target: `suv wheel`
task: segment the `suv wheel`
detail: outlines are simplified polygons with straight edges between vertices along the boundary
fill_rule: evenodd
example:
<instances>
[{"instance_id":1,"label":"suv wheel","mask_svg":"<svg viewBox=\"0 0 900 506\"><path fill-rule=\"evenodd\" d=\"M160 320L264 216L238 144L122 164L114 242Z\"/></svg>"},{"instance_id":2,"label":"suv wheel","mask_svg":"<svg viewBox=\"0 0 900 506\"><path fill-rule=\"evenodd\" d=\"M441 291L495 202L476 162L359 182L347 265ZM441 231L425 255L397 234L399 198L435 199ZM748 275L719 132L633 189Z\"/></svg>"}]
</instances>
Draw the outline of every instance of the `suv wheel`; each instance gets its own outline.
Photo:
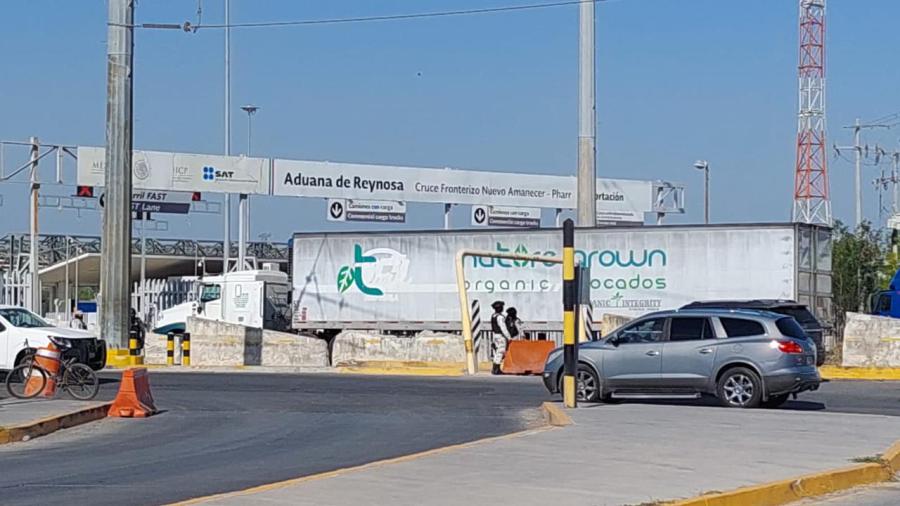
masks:
<instances>
[{"instance_id":1,"label":"suv wheel","mask_svg":"<svg viewBox=\"0 0 900 506\"><path fill-rule=\"evenodd\" d=\"M578 401L589 402L601 402L601 386L599 378L592 368L584 364L579 364L577 369L575 378L576 382L576 397ZM559 380L559 392L563 394L564 375L560 373Z\"/></svg>"},{"instance_id":2,"label":"suv wheel","mask_svg":"<svg viewBox=\"0 0 900 506\"><path fill-rule=\"evenodd\" d=\"M720 401L725 407L750 408L754 408L759 406L761 397L761 382L755 372L749 369L742 367L737 367L727 371L719 380L717 386L717 394Z\"/></svg>"}]
</instances>

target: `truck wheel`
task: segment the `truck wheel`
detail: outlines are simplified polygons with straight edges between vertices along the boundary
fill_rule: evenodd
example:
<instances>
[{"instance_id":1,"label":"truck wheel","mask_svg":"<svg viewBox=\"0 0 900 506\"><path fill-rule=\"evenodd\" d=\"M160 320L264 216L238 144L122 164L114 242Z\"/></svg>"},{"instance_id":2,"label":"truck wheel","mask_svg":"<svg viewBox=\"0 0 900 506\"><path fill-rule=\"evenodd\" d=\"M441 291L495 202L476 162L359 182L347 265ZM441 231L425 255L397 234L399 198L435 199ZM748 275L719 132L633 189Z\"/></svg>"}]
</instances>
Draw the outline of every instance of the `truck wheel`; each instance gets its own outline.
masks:
<instances>
[{"instance_id":1,"label":"truck wheel","mask_svg":"<svg viewBox=\"0 0 900 506\"><path fill-rule=\"evenodd\" d=\"M719 380L717 386L717 395L721 403L726 407L749 408L754 408L759 406L762 392L760 380L754 371L743 367L736 367L727 371Z\"/></svg>"}]
</instances>

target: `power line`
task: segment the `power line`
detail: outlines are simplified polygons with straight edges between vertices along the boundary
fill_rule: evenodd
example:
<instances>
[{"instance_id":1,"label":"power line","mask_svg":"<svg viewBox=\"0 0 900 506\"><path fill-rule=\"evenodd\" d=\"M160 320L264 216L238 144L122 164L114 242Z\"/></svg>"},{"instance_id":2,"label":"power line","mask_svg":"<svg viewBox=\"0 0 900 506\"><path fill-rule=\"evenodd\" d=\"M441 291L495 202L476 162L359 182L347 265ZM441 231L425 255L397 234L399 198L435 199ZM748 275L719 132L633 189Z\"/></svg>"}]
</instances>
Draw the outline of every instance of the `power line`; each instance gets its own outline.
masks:
<instances>
[{"instance_id":1,"label":"power line","mask_svg":"<svg viewBox=\"0 0 900 506\"><path fill-rule=\"evenodd\" d=\"M178 29L195 32L200 29L248 28L340 24L416 19L485 14L552 8L590 3L596 3L609 0L563 0L561 1L531 4L434 12L355 17L299 20L238 23L224 24L202 24L192 25L189 21L182 24L168 23L146 23L133 25L134 28L155 29Z\"/></svg>"}]
</instances>

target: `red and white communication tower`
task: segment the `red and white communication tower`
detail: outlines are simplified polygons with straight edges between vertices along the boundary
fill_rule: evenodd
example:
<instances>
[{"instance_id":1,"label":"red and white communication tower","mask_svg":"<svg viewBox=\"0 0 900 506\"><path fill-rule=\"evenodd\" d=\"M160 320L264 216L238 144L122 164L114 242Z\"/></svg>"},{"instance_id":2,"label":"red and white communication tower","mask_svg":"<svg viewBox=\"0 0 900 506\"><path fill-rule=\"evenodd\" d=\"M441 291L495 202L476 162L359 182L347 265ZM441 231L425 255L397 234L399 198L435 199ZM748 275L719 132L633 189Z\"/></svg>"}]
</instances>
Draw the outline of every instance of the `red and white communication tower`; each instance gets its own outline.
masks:
<instances>
[{"instance_id":1,"label":"red and white communication tower","mask_svg":"<svg viewBox=\"0 0 900 506\"><path fill-rule=\"evenodd\" d=\"M825 68L826 0L799 0L799 108L793 215L794 222L831 225L832 219L827 166L825 123Z\"/></svg>"}]
</instances>

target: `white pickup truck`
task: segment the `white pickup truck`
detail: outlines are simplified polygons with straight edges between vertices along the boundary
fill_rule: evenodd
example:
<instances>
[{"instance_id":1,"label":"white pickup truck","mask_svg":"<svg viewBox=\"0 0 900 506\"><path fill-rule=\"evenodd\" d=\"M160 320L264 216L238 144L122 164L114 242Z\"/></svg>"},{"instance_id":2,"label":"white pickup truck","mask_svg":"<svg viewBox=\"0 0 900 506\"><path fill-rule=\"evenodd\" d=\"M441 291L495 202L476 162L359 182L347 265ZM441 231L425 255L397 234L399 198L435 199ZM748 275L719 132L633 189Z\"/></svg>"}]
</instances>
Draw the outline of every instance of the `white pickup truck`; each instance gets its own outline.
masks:
<instances>
[{"instance_id":1,"label":"white pickup truck","mask_svg":"<svg viewBox=\"0 0 900 506\"><path fill-rule=\"evenodd\" d=\"M104 341L97 338L86 331L57 327L52 325L33 313L21 307L0 305L0 370L10 370L35 349L54 343L62 350L64 359L75 355L77 362L87 365L96 371L105 367L106 349Z\"/></svg>"}]
</instances>

